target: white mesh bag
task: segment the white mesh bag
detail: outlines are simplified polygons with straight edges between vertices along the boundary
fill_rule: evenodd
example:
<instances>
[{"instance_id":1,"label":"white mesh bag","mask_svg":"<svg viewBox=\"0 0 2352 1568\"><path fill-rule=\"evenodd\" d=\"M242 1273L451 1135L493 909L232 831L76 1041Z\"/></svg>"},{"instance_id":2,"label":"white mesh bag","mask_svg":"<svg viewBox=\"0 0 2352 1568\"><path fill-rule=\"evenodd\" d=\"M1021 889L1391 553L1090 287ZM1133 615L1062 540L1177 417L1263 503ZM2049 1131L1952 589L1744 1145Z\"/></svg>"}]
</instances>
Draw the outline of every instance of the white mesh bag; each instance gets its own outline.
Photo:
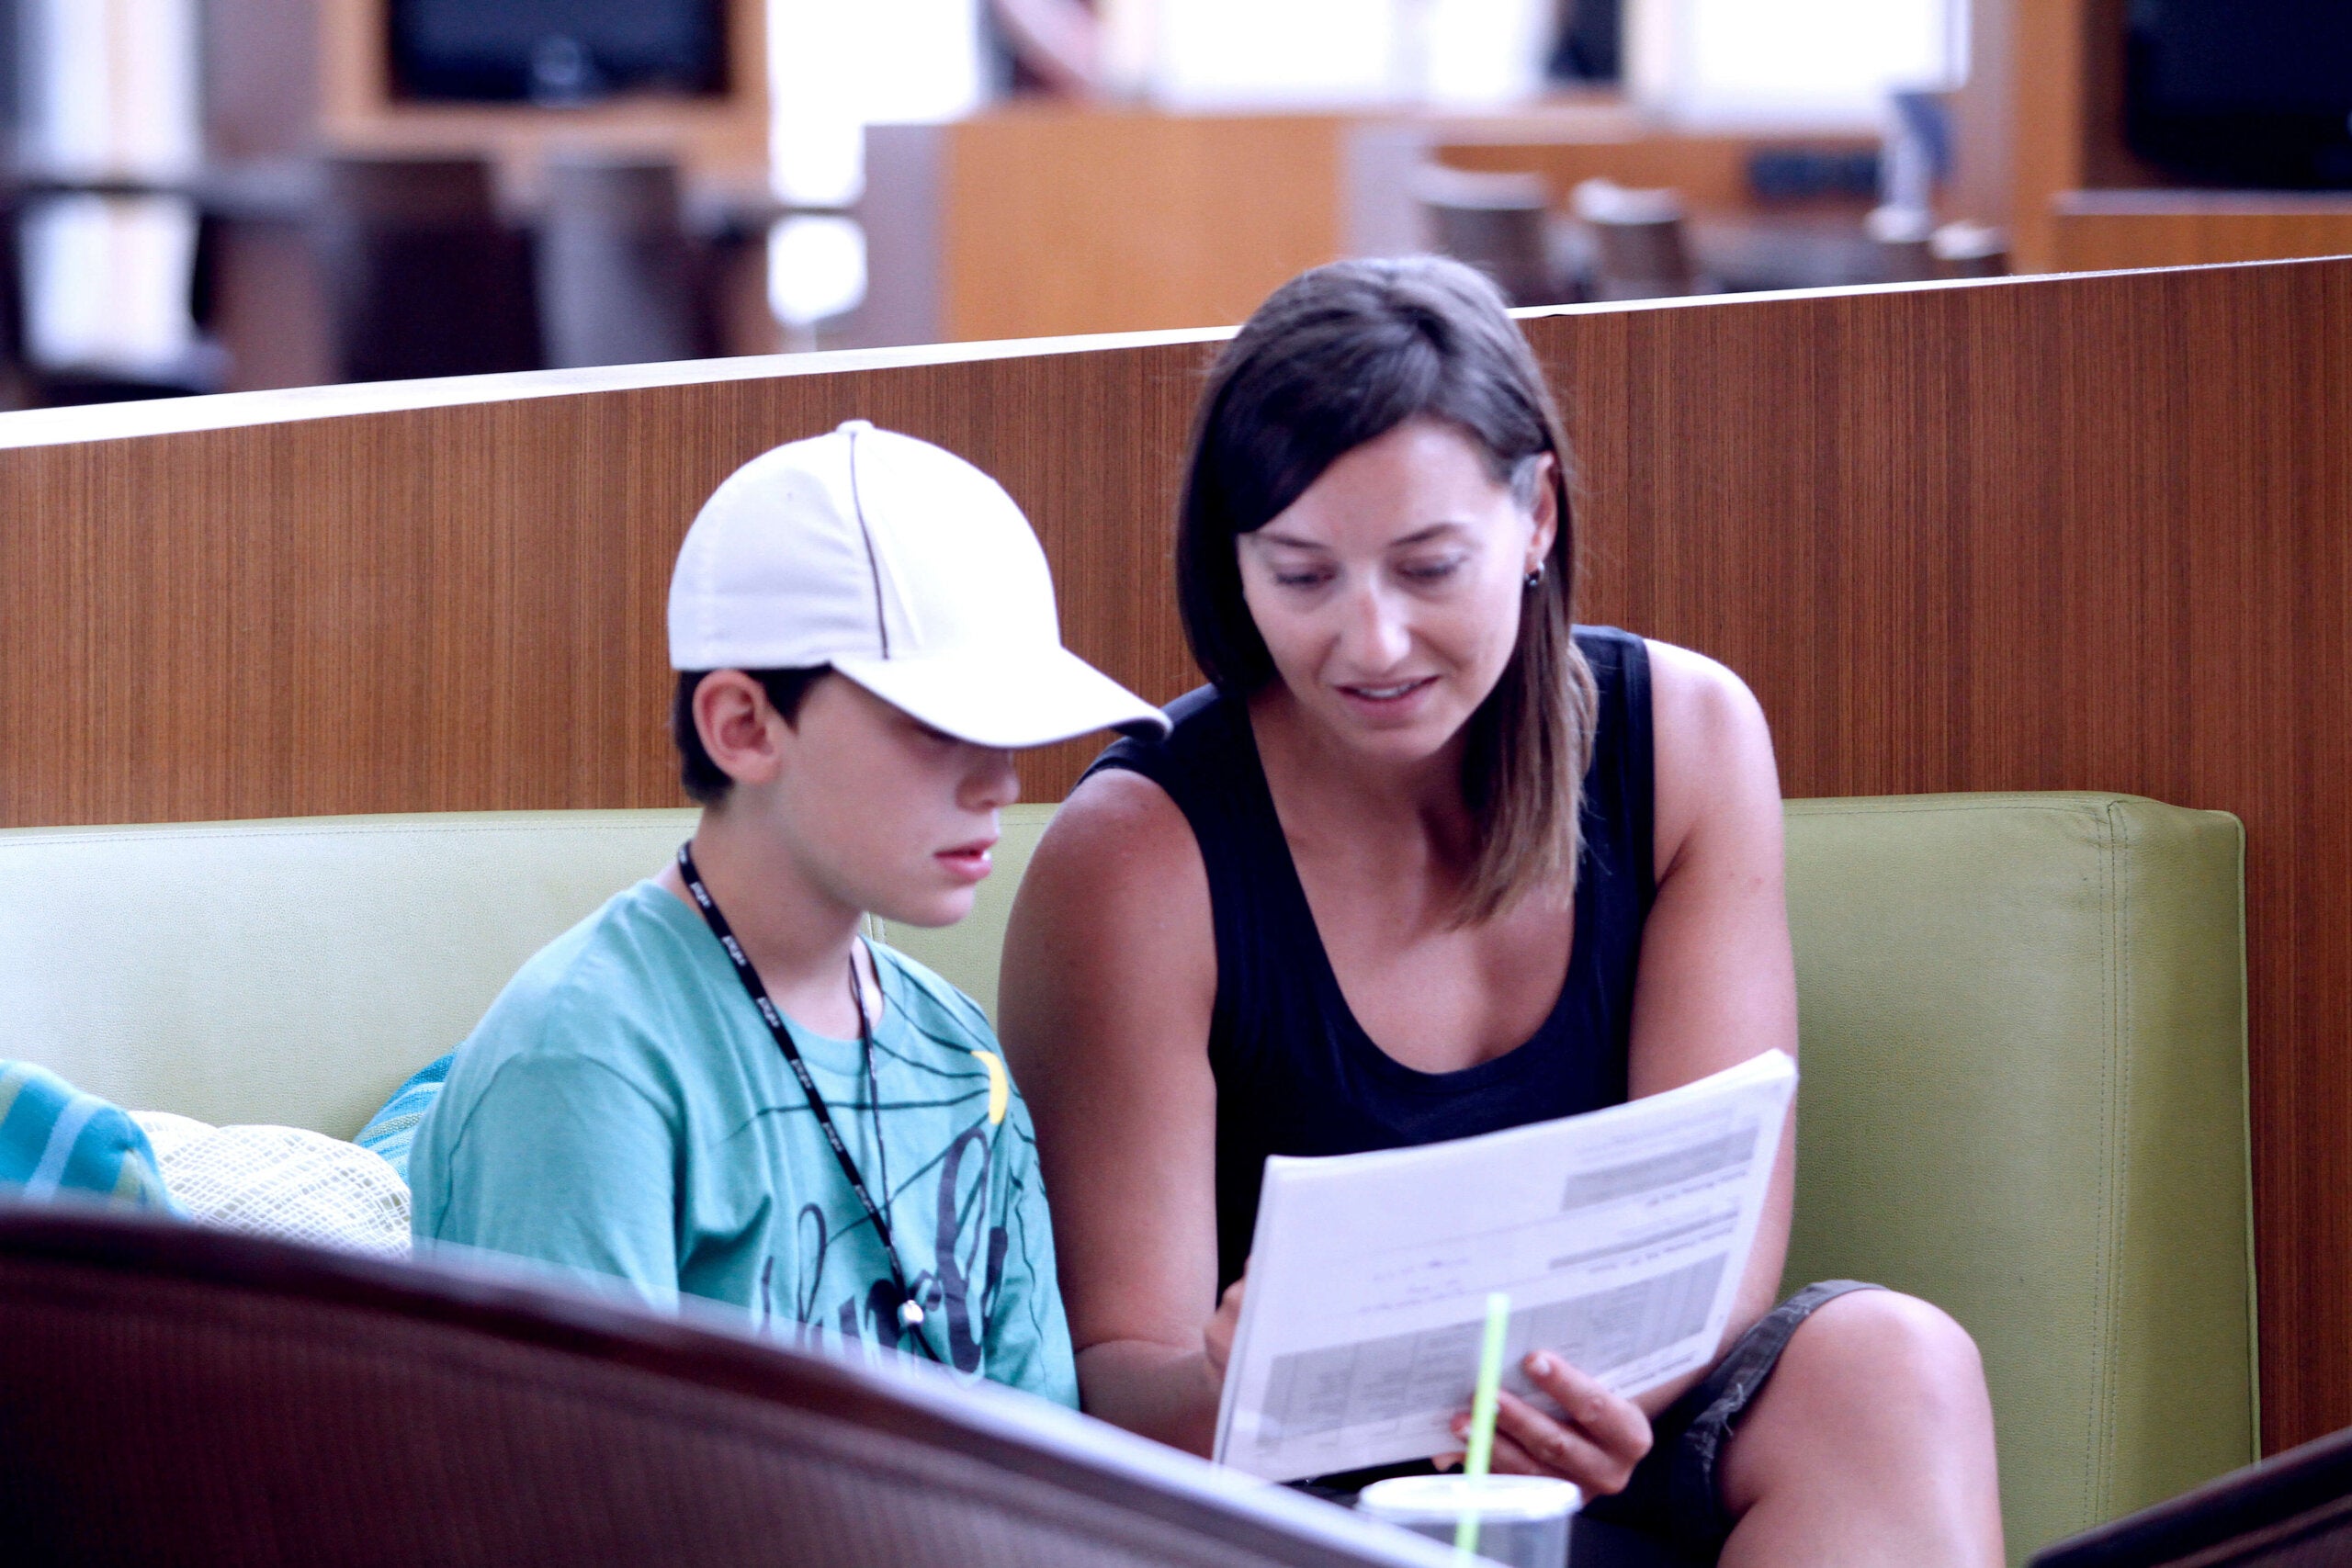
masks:
<instances>
[{"instance_id":1,"label":"white mesh bag","mask_svg":"<svg viewBox=\"0 0 2352 1568\"><path fill-rule=\"evenodd\" d=\"M300 1128L266 1125L212 1127L169 1112L133 1113L151 1139L170 1196L198 1223L340 1249L403 1257L410 1251L410 1193L391 1166L374 1152Z\"/></svg>"}]
</instances>

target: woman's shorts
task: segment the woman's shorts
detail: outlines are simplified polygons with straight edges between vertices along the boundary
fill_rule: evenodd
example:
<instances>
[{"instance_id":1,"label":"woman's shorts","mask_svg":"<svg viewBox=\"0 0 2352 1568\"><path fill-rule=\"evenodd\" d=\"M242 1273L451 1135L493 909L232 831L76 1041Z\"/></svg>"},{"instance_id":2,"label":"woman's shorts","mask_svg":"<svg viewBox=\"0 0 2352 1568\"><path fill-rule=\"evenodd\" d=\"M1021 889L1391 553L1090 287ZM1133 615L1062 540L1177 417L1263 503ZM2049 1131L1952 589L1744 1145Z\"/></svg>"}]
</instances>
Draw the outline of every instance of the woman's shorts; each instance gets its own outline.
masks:
<instances>
[{"instance_id":1,"label":"woman's shorts","mask_svg":"<svg viewBox=\"0 0 2352 1568\"><path fill-rule=\"evenodd\" d=\"M1638 1563L1714 1562L1732 1525L1720 1495L1720 1465L1724 1449L1747 1410L1770 1379L1796 1328L1824 1303L1848 1292L1877 1287L1851 1280L1811 1283L1767 1314L1736 1340L1716 1366L1652 1422L1653 1446L1621 1493L1591 1500L1579 1518L1572 1556L1577 1568ZM1587 1521L1599 1521L1602 1529L1586 1529Z\"/></svg>"},{"instance_id":2,"label":"woman's shorts","mask_svg":"<svg viewBox=\"0 0 2352 1568\"><path fill-rule=\"evenodd\" d=\"M1681 1568L1715 1562L1732 1525L1720 1495L1720 1463L1724 1450L1746 1411L1767 1383L1798 1325L1826 1302L1854 1291L1881 1288L1860 1281L1832 1280L1810 1284L1768 1313L1737 1339L1711 1371L1652 1421L1653 1448L1636 1466L1623 1492L1589 1502L1571 1533L1571 1568ZM1359 1472L1292 1484L1313 1495L1349 1505L1363 1486L1383 1476L1429 1471L1426 1463Z\"/></svg>"}]
</instances>

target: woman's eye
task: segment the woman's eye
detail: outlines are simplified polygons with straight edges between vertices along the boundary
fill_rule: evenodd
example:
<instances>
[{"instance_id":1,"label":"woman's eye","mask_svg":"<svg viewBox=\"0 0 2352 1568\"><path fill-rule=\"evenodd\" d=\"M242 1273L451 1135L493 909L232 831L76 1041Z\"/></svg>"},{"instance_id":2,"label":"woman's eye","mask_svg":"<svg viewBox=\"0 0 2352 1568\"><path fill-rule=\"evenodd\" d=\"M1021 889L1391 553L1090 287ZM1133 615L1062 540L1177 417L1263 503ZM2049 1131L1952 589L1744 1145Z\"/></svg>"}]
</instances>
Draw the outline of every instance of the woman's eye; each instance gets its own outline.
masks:
<instances>
[{"instance_id":1,"label":"woman's eye","mask_svg":"<svg viewBox=\"0 0 2352 1568\"><path fill-rule=\"evenodd\" d=\"M1438 561L1412 563L1400 569L1400 574L1408 581L1420 583L1430 583L1440 581L1453 575L1461 564L1457 558Z\"/></svg>"},{"instance_id":2,"label":"woman's eye","mask_svg":"<svg viewBox=\"0 0 2352 1568\"><path fill-rule=\"evenodd\" d=\"M1329 580L1329 573L1313 570L1295 572L1285 572L1278 570L1273 574L1275 582L1280 586L1290 588L1301 588L1316 586Z\"/></svg>"}]
</instances>

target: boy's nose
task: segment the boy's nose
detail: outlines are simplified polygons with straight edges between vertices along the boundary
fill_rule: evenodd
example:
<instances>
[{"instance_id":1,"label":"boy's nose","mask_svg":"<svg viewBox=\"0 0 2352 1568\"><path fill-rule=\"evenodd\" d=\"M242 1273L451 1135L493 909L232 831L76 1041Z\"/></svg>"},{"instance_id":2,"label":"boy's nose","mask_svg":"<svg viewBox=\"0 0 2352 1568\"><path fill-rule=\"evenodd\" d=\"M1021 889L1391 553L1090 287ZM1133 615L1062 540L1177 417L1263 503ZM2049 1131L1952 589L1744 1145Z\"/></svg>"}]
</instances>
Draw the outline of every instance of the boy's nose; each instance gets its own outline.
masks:
<instances>
[{"instance_id":1,"label":"boy's nose","mask_svg":"<svg viewBox=\"0 0 2352 1568\"><path fill-rule=\"evenodd\" d=\"M974 748L974 765L967 774L961 802L970 810L996 810L1014 803L1019 798L1020 782L1010 750Z\"/></svg>"}]
</instances>

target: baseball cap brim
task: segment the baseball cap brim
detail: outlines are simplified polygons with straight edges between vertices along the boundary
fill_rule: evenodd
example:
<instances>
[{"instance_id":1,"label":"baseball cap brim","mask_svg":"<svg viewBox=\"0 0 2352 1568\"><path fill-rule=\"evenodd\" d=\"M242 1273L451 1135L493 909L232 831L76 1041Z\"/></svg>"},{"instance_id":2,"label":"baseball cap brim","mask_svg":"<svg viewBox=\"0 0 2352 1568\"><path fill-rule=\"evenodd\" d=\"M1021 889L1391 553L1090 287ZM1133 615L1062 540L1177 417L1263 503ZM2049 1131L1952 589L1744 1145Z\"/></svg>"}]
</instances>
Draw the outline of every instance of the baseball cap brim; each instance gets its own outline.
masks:
<instances>
[{"instance_id":1,"label":"baseball cap brim","mask_svg":"<svg viewBox=\"0 0 2352 1568\"><path fill-rule=\"evenodd\" d=\"M1109 728L1156 736L1167 734L1170 723L1160 710L1144 702L1062 647L1045 647L978 653L967 649L949 656L889 659L856 657L834 659L831 668L872 694L941 732L980 746L1017 749L1046 745Z\"/></svg>"}]
</instances>

